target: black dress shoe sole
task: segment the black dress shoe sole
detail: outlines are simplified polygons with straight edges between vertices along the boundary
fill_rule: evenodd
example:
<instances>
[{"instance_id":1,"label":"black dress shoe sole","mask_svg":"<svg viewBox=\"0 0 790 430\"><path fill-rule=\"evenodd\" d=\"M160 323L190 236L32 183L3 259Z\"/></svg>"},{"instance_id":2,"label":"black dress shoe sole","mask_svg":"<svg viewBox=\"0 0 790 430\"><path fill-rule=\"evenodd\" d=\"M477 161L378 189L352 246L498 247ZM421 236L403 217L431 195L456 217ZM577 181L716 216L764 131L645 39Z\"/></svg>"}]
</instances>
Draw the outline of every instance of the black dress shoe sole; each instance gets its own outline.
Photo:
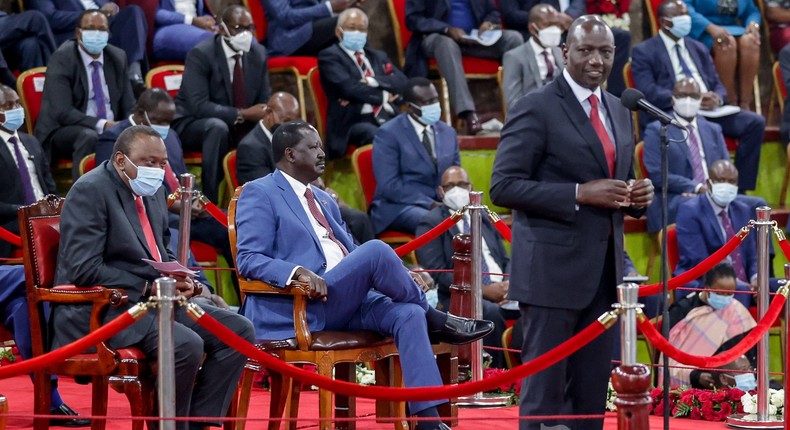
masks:
<instances>
[{"instance_id":1,"label":"black dress shoe sole","mask_svg":"<svg viewBox=\"0 0 790 430\"><path fill-rule=\"evenodd\" d=\"M472 337L461 339L453 339L454 336L446 333L437 332L435 333L429 333L429 338L432 344L441 343L445 343L457 345L462 345L471 343L481 339L493 331L493 327L492 327L484 331L470 336Z\"/></svg>"}]
</instances>

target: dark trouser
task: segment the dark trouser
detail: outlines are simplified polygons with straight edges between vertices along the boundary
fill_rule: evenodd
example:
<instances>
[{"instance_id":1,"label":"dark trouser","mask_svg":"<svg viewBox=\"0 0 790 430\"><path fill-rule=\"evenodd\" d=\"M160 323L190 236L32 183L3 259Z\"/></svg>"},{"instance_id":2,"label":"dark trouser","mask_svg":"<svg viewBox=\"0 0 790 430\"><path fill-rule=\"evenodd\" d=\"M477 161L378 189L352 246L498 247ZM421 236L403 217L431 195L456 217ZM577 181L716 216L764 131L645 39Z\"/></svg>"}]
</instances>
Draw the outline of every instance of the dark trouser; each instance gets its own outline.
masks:
<instances>
[{"instance_id":1,"label":"dark trouser","mask_svg":"<svg viewBox=\"0 0 790 430\"><path fill-rule=\"evenodd\" d=\"M604 414L605 405L610 366L610 359L615 333L610 329L567 358L543 371L523 379L519 416L523 417L554 415ZM522 362L527 362L544 354L596 321L601 314L610 310L616 296L615 259L611 237L597 294L586 308L579 310L535 306L522 303L520 306L525 336L522 348ZM542 424L549 426L564 425L573 430L594 430L603 428L603 419L558 421L552 420L539 421L526 419L520 422L520 430L540 430ZM571 295L573 286L550 285L545 288L566 288Z\"/></svg>"},{"instance_id":2,"label":"dark trouser","mask_svg":"<svg viewBox=\"0 0 790 430\"><path fill-rule=\"evenodd\" d=\"M710 120L720 125L723 133L726 137L737 138L739 142L736 151L734 164L739 174L738 185L739 191L754 190L756 185L760 160L760 156L766 122L764 117L753 112L743 110L735 114L719 118L711 118Z\"/></svg>"},{"instance_id":3,"label":"dark trouser","mask_svg":"<svg viewBox=\"0 0 790 430\"><path fill-rule=\"evenodd\" d=\"M337 17L325 17L312 22L312 33L311 37L307 42L294 52L290 56L303 56L316 57L320 51L336 43L338 38L335 33L335 29L337 25Z\"/></svg>"},{"instance_id":4,"label":"dark trouser","mask_svg":"<svg viewBox=\"0 0 790 430\"><path fill-rule=\"evenodd\" d=\"M94 152L98 139L98 134L96 130L92 128L88 128L81 126L73 125L60 128L53 132L44 143L45 150L52 154L51 160L66 159L72 159L73 164L72 171L72 176L75 181L79 176L79 166L81 159Z\"/></svg>"},{"instance_id":5,"label":"dark trouser","mask_svg":"<svg viewBox=\"0 0 790 430\"><path fill-rule=\"evenodd\" d=\"M0 17L0 48L12 63L16 65L19 70L24 71L36 67L46 66L51 55L56 48L55 40L44 15L37 11L32 10L21 13Z\"/></svg>"},{"instance_id":6,"label":"dark trouser","mask_svg":"<svg viewBox=\"0 0 790 430\"><path fill-rule=\"evenodd\" d=\"M133 5L128 5L122 9L110 19L110 36L109 43L124 50L127 56L128 63L140 62L144 60L146 52L148 28L145 15L143 11L139 6Z\"/></svg>"},{"instance_id":7,"label":"dark trouser","mask_svg":"<svg viewBox=\"0 0 790 430\"><path fill-rule=\"evenodd\" d=\"M229 150L229 137L230 131L228 126L224 121L214 118L206 118L191 121L182 119L173 122L172 127L179 134L184 151L198 151L202 153L202 189L205 196L215 204L218 200L218 189L221 178L221 160Z\"/></svg>"},{"instance_id":8,"label":"dark trouser","mask_svg":"<svg viewBox=\"0 0 790 430\"><path fill-rule=\"evenodd\" d=\"M484 299L482 302L483 308L482 319L494 322L494 330L483 338L483 346L490 347L502 348L502 335L506 327L506 319L503 311L498 304L492 302ZM506 368L503 351L496 350L484 350L490 354L492 358L491 368ZM450 295L439 292L439 302L443 311L450 312Z\"/></svg>"}]
</instances>

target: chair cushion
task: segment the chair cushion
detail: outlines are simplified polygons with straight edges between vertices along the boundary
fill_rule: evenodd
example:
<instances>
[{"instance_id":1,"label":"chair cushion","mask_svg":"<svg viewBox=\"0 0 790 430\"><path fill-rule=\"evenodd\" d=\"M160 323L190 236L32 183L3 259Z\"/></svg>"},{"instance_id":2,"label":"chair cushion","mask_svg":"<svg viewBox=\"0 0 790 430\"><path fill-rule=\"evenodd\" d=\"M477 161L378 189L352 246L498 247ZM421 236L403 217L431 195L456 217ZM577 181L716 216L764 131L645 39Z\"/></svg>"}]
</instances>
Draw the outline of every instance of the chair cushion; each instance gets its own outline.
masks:
<instances>
[{"instance_id":1,"label":"chair cushion","mask_svg":"<svg viewBox=\"0 0 790 430\"><path fill-rule=\"evenodd\" d=\"M394 342L392 338L385 337L375 332L369 331L352 331L348 332L332 331L321 331L312 333L312 343L310 350L317 351L354 349L371 347L383 345ZM268 341L257 341L256 346L259 350L270 351L281 349L294 350L298 349L296 338L290 338L292 339Z\"/></svg>"},{"instance_id":2,"label":"chair cushion","mask_svg":"<svg viewBox=\"0 0 790 430\"><path fill-rule=\"evenodd\" d=\"M464 73L468 75L496 75L499 67L499 61L476 57L462 56L462 62ZM432 68L437 68L438 66L435 59L429 59L429 66Z\"/></svg>"},{"instance_id":3,"label":"chair cushion","mask_svg":"<svg viewBox=\"0 0 790 430\"><path fill-rule=\"evenodd\" d=\"M317 57L275 57L268 59L268 66L269 70L282 68L293 67L297 70L300 75L305 76L307 75L310 69L317 66Z\"/></svg>"},{"instance_id":4,"label":"chair cushion","mask_svg":"<svg viewBox=\"0 0 790 430\"><path fill-rule=\"evenodd\" d=\"M39 288L49 288L54 284L55 268L59 247L60 231L59 216L33 218L29 222L29 227L33 241L32 248L35 251L32 257L32 262L35 266L34 272L39 278L33 280Z\"/></svg>"}]
</instances>

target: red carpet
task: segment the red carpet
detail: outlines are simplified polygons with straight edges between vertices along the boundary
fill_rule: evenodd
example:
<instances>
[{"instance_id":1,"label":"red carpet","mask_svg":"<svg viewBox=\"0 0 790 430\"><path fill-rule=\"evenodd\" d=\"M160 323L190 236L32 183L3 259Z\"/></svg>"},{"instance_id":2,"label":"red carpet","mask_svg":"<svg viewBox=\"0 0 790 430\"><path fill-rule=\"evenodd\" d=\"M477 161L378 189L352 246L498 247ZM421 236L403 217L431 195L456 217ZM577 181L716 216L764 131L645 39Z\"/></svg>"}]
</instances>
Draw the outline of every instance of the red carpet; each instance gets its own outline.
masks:
<instances>
[{"instance_id":1,"label":"red carpet","mask_svg":"<svg viewBox=\"0 0 790 430\"><path fill-rule=\"evenodd\" d=\"M11 379L0 381L0 393L8 398L10 416L7 429L32 429L33 397L32 383L28 377L17 377ZM460 410L458 430L474 430L483 428L490 430L517 428L518 407L488 409L470 409L464 408ZM78 412L86 415L90 413L90 385L76 385L71 379L62 378L60 382L60 392L66 403ZM128 404L123 396L110 389L108 412L110 419L107 424L107 430L127 430L131 428L128 417L130 414ZM264 420L268 415L269 392L254 388L250 408L250 419L259 421L251 421L248 428L255 429L264 428ZM318 406L317 392L302 393L299 428L317 428ZM363 430L391 428L390 424L376 423L373 418L374 401L367 399L357 399L357 410L360 417L356 429ZM727 428L723 423L713 423L683 419L674 419L669 423L672 430L702 430ZM606 420L606 430L615 430L617 426L615 415L610 413ZM650 417L651 429L662 429L662 420L658 417Z\"/></svg>"}]
</instances>

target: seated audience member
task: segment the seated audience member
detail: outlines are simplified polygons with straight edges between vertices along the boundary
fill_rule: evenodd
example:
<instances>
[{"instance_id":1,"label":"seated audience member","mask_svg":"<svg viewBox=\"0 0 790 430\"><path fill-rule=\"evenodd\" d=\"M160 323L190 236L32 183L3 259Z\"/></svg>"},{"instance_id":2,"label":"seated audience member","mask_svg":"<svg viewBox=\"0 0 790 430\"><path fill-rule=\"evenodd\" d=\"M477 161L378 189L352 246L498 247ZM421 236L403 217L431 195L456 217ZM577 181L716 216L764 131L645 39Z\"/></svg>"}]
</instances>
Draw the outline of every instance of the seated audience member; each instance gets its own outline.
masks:
<instances>
[{"instance_id":1,"label":"seated audience member","mask_svg":"<svg viewBox=\"0 0 790 430\"><path fill-rule=\"evenodd\" d=\"M372 157L372 165L377 184L370 208L371 219L376 233L391 230L414 234L420 220L431 209L441 204L437 191L441 181L440 176L448 167L460 165L460 153L455 131L443 122L439 121L441 112L438 93L432 83L427 78L413 78L408 81L404 94L404 100L407 104L407 111L381 126L375 136Z\"/></svg>"},{"instance_id":2,"label":"seated audience member","mask_svg":"<svg viewBox=\"0 0 790 430\"><path fill-rule=\"evenodd\" d=\"M108 310L104 320L109 321L151 295L153 282L163 275L141 260L174 261L175 257L167 247L170 237L167 219L166 194L161 186L167 161L167 152L159 133L147 126L137 125L124 130L117 140L111 160L102 163L76 181L67 195L60 219L61 236L56 278L57 283L81 286L103 285L108 288L124 288L130 297L128 303ZM187 316L184 306L175 310L174 340L176 416L225 417L246 358L209 333ZM177 281L176 287L179 295L198 304L221 323L250 342L254 340L253 326L244 317L212 306L208 296L209 290L190 278L174 276ZM53 347L59 347L82 337L88 332L89 310L85 305L59 305L53 307L51 321L54 328ZM135 346L151 357L157 356L157 327L155 313L146 313L135 325L110 339L112 347ZM220 421L195 423L179 422L180 429L220 426Z\"/></svg>"},{"instance_id":3,"label":"seated audience member","mask_svg":"<svg viewBox=\"0 0 790 430\"><path fill-rule=\"evenodd\" d=\"M751 0L742 0L722 2L715 0L686 0L691 20L690 37L701 42L711 51L716 68L727 91L728 100L746 110L752 110L754 99L754 79L757 74L760 61L760 51L761 37L760 30L761 16L759 7Z\"/></svg>"},{"instance_id":4,"label":"seated audience member","mask_svg":"<svg viewBox=\"0 0 790 430\"><path fill-rule=\"evenodd\" d=\"M497 275L483 275L482 283L483 309L482 318L494 322L494 330L482 340L485 346L501 347L501 338L505 327L506 311L499 306L507 302L508 282L501 274L506 273L509 259L504 247L501 237L487 217L483 216L482 228L483 248L483 272L497 273ZM459 166L451 166L442 174L441 183L437 190L443 204L431 209L421 220L416 231L416 235L422 235L438 225L454 212L469 204L469 192L473 187L465 170ZM453 227L435 239L416 250L417 259L424 268L429 270L444 269L453 269L453 251L452 240L455 235L461 233L470 234L470 219L468 211ZM439 302L437 309L450 311L450 287L453 277L452 272L430 274L437 285ZM505 364L502 351L489 351L493 358L492 367L502 368ZM514 312L513 318L518 318L518 312Z\"/></svg>"},{"instance_id":5,"label":"seated audience member","mask_svg":"<svg viewBox=\"0 0 790 430\"><path fill-rule=\"evenodd\" d=\"M89 30L82 26L84 12L91 10L101 11L108 19L107 28L97 33L92 31L88 35L88 45L95 46L108 43L121 49L125 52L128 62L128 69L126 74L136 88L144 87L142 65L145 60L146 48L147 26L146 19L142 9L136 5L128 5L122 8L112 1L106 0L28 0L26 3L29 9L36 10L44 14L54 35L56 43L60 45L72 38L76 28L78 38L83 39L80 29Z\"/></svg>"},{"instance_id":6,"label":"seated audience member","mask_svg":"<svg viewBox=\"0 0 790 430\"><path fill-rule=\"evenodd\" d=\"M530 10L528 29L530 37L524 44L505 53L503 57L503 90L508 110L514 105L517 100L534 89L539 88L551 81L562 72L563 64L563 57L560 45L562 34L562 18L555 8L548 4L539 3Z\"/></svg>"},{"instance_id":7,"label":"seated audience member","mask_svg":"<svg viewBox=\"0 0 790 430\"><path fill-rule=\"evenodd\" d=\"M500 0L499 5L504 23L507 27L519 30L527 39L530 35L529 26L529 15L532 8L538 4L549 4L559 11L559 16L563 32L567 31L573 20L583 15L597 12L590 9L598 4L600 0L570 0L566 1L544 0ZM621 71L630 58L631 35L629 31L611 27L613 33L616 47L612 70L607 81L607 90L618 97L626 87ZM611 3L609 0L605 3Z\"/></svg>"},{"instance_id":8,"label":"seated audience member","mask_svg":"<svg viewBox=\"0 0 790 430\"><path fill-rule=\"evenodd\" d=\"M733 293L736 289L736 272L730 264L725 262L717 265L704 276L704 290L689 299L690 303L674 305L677 310L681 306L687 309L684 316L671 328L668 341L682 351L699 356L711 356L726 341L755 327L756 323L746 307L738 301L733 299ZM691 381L689 377L692 370L669 358L671 387L689 386L693 383L699 384L699 381ZM730 291L729 293L709 291L709 290ZM659 369L659 381L662 376Z\"/></svg>"},{"instance_id":9,"label":"seated audience member","mask_svg":"<svg viewBox=\"0 0 790 430\"><path fill-rule=\"evenodd\" d=\"M676 221L676 229L679 259L674 275L678 275L689 270L720 248L751 220L755 218L755 207L767 206L767 202L760 198L737 194L738 171L727 159L714 162L709 168L709 178L706 184L707 192L689 199L679 206ZM731 253L729 258L736 274L737 284L737 291L749 291L757 288L757 247L754 235L748 235L740 246ZM749 294L736 294L735 298L748 308L752 301ZM688 290L677 290L675 294L676 300L688 294ZM700 280L689 282L686 287L700 288ZM771 278L770 283L773 292L778 288L778 280Z\"/></svg>"},{"instance_id":10,"label":"seated audience member","mask_svg":"<svg viewBox=\"0 0 790 430\"><path fill-rule=\"evenodd\" d=\"M431 346L431 340L461 344L479 339L493 330L493 322L460 318L436 310L427 303L423 291L392 249L381 241L374 240L357 247L347 233L336 204L330 196L309 184L324 173L325 157L317 131L303 120L283 124L273 135L273 148L277 169L272 174L248 183L238 201L236 220L238 239L237 265L240 275L249 279L265 281L276 287L284 287L295 281L308 283L310 293L307 308L309 330L370 330L394 337L402 364L404 382L407 387L436 386L442 383ZM267 295L248 295L240 311L254 323L256 339L276 340L294 338L292 298ZM448 429L440 420L436 407L441 401L409 402L409 413L427 419L417 424L417 429Z\"/></svg>"},{"instance_id":11,"label":"seated audience member","mask_svg":"<svg viewBox=\"0 0 790 430\"><path fill-rule=\"evenodd\" d=\"M357 0L257 0L262 3L268 23L268 33L266 39L266 44L271 56L275 57L284 56L317 56L319 52L335 43L335 28L338 20L335 15L356 4Z\"/></svg>"},{"instance_id":12,"label":"seated audience member","mask_svg":"<svg viewBox=\"0 0 790 430\"><path fill-rule=\"evenodd\" d=\"M210 38L218 31L216 22L206 4L206 0L159 0L155 15L155 28L153 42L153 57L159 60L167 60L184 61L188 52L195 46L204 40Z\"/></svg>"},{"instance_id":13,"label":"seated audience member","mask_svg":"<svg viewBox=\"0 0 790 430\"><path fill-rule=\"evenodd\" d=\"M773 52L777 53L790 43L790 2L786 0L769 0L765 2L765 17L770 27L770 41Z\"/></svg>"},{"instance_id":14,"label":"seated audience member","mask_svg":"<svg viewBox=\"0 0 790 430\"><path fill-rule=\"evenodd\" d=\"M259 121L257 126L240 141L237 148L237 160L236 164L237 176L240 185L271 173L275 169L271 143L272 133L283 123L298 119L300 115L300 108L298 100L291 94L284 92L278 92L273 94L264 107L263 118Z\"/></svg>"},{"instance_id":15,"label":"seated audience member","mask_svg":"<svg viewBox=\"0 0 790 430\"><path fill-rule=\"evenodd\" d=\"M678 122L688 128L688 133L673 126L667 128L667 138L676 143L669 145L668 210L667 224L674 224L679 205L688 198L707 192L708 166L716 160L729 160L729 154L719 125L708 121L698 113L702 98L699 86L693 78L682 78L674 85L672 101L674 116ZM644 161L647 172L659 192L662 185L660 123L656 121L647 126L644 137ZM655 199L647 210L647 228L649 233L655 233L663 228L661 217L662 199Z\"/></svg>"},{"instance_id":16,"label":"seated audience member","mask_svg":"<svg viewBox=\"0 0 790 430\"><path fill-rule=\"evenodd\" d=\"M341 13L338 18L336 33L339 42L320 52L318 62L322 86L326 93L328 102L326 147L329 159L344 157L349 146L359 147L371 143L379 126L399 113L397 103L407 81L406 76L394 65L384 52L366 46L368 29L368 17L361 9L351 8Z\"/></svg>"},{"instance_id":17,"label":"seated audience member","mask_svg":"<svg viewBox=\"0 0 790 430\"><path fill-rule=\"evenodd\" d=\"M779 52L778 59L780 65L782 78L785 88L790 88L790 46L786 46ZM790 139L790 108L788 108L783 110L780 125L780 140L786 147ZM785 98L785 106L790 106L790 95Z\"/></svg>"},{"instance_id":18,"label":"seated audience member","mask_svg":"<svg viewBox=\"0 0 790 430\"><path fill-rule=\"evenodd\" d=\"M99 11L91 10L82 13L77 31L78 41L68 41L62 44L53 55L49 63L43 91L41 110L35 128L36 137L55 158L69 158L73 160L72 174L75 179L79 176L79 164L82 158L94 152L98 137L103 131L131 113L134 103L131 85L127 77L127 67L126 56L122 50L106 43L109 26L107 17Z\"/></svg>"},{"instance_id":19,"label":"seated audience member","mask_svg":"<svg viewBox=\"0 0 790 430\"><path fill-rule=\"evenodd\" d=\"M484 46L477 42L463 38L475 30L485 36L486 31L499 30L500 15L492 0L452 0L441 2L430 0L407 0L405 8L406 27L413 33L406 51L406 71L409 76L427 76L428 69L427 62L430 57L435 59L441 73L447 84L452 110L465 124L465 133L473 135L481 131L481 125L476 113L476 108L464 72L462 61L462 55L500 60L506 52L519 46L524 42L521 36L516 30L501 30L501 37L492 46Z\"/></svg>"},{"instance_id":20,"label":"seated audience member","mask_svg":"<svg viewBox=\"0 0 790 430\"><path fill-rule=\"evenodd\" d=\"M727 92L720 79L708 50L700 43L688 37L691 25L688 6L680 0L666 0L659 6L658 15L660 27L659 34L635 46L632 55L632 71L636 88L645 94L646 100L663 110L668 111L672 110L672 92L676 82L685 77L695 78L702 94L701 110L714 110L728 101ZM743 110L737 113L717 118L710 118L710 121L720 125L725 137L738 139L735 161L736 166L741 174L738 186L741 191L753 190L756 186L765 121L763 117L753 112ZM644 127L645 116L640 116L640 125Z\"/></svg>"},{"instance_id":21,"label":"seated audience member","mask_svg":"<svg viewBox=\"0 0 790 430\"><path fill-rule=\"evenodd\" d=\"M371 222L368 214L357 209L352 208L340 198L336 191L325 186L323 181L320 177L311 183L311 184L326 192L338 205L341 217L347 227L349 232L357 245L364 243L371 240L375 239Z\"/></svg>"},{"instance_id":22,"label":"seated audience member","mask_svg":"<svg viewBox=\"0 0 790 430\"><path fill-rule=\"evenodd\" d=\"M14 87L16 79L10 70L16 69L23 72L32 68L46 66L50 57L57 47L51 30L45 17L38 11L31 10L10 15L0 10L0 83Z\"/></svg>"},{"instance_id":23,"label":"seated audience member","mask_svg":"<svg viewBox=\"0 0 790 430\"><path fill-rule=\"evenodd\" d=\"M234 146L265 116L264 104L269 98L271 93L266 62L266 49L253 40L254 26L250 13L242 6L235 5L227 7L222 15L220 34L203 41L192 49L187 56L181 88L176 98L177 113L172 127L181 137L185 151L202 151L202 185L204 194L213 202L218 202L218 186L221 179L221 163L230 146Z\"/></svg>"}]
</instances>

